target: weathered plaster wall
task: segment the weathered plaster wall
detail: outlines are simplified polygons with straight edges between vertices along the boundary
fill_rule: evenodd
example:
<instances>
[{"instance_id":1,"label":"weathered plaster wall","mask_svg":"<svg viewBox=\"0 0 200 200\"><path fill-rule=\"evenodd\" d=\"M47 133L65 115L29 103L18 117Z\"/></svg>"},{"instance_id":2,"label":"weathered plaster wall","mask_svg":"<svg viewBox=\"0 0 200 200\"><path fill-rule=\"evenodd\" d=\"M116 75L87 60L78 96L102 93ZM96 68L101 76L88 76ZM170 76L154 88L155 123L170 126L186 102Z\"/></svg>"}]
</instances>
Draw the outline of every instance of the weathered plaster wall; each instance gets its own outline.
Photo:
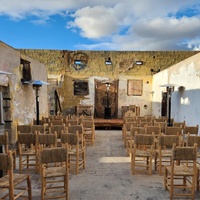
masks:
<instances>
[{"instance_id":1,"label":"weathered plaster wall","mask_svg":"<svg viewBox=\"0 0 200 200\"><path fill-rule=\"evenodd\" d=\"M160 69L161 71L199 52L191 51L122 51L69 51L47 50L35 50L21 49L20 51L29 56L45 64L48 68L48 77L59 75L59 76L63 75L64 79L59 87L59 94L61 101L63 110L67 112L73 110L76 105L81 104L90 104L94 105L94 79L105 80L110 79L119 80L118 116L121 116L121 106L124 105L135 104L141 107L141 115L146 114L151 114L152 112L151 99L153 94L151 89L152 81L152 76L153 74L150 69L152 69L156 71ZM127 79L143 79L143 96L127 96ZM84 79L89 80L89 95L85 96L73 96L73 79ZM83 68L80 67L74 64L74 60L83 60ZM105 61L110 58L112 62L112 65L105 65ZM143 65L136 65L134 61L143 61ZM146 110L143 105L148 105Z\"/></svg>"},{"instance_id":2,"label":"weathered plaster wall","mask_svg":"<svg viewBox=\"0 0 200 200\"><path fill-rule=\"evenodd\" d=\"M159 85L170 83L171 84L176 84L175 89L172 94L171 109L171 115L177 122L185 120L187 125L193 125L200 124L200 108L199 104L200 90L200 54L197 54L176 64L165 70L154 75L153 80L153 89L154 93L153 98L153 113L156 115L160 115L160 109L161 95L162 91L166 91L166 88L159 87Z\"/></svg>"},{"instance_id":3,"label":"weathered plaster wall","mask_svg":"<svg viewBox=\"0 0 200 200\"><path fill-rule=\"evenodd\" d=\"M11 124L12 135L9 136L11 141L14 142L16 139L16 129L17 123L22 124L27 124L32 123L33 118L36 118L36 111L35 92L33 89L32 85L21 84L22 72L22 65L20 65L20 57L31 62L31 71L33 79L47 81L47 73L46 66L38 61L31 58L27 56L23 55L18 51L9 46L2 42L0 42L0 70L10 72L13 74L9 76L9 82L11 101L11 117L13 121ZM48 114L48 105L47 90L47 86L41 87L40 98L40 115L47 116Z\"/></svg>"}]
</instances>

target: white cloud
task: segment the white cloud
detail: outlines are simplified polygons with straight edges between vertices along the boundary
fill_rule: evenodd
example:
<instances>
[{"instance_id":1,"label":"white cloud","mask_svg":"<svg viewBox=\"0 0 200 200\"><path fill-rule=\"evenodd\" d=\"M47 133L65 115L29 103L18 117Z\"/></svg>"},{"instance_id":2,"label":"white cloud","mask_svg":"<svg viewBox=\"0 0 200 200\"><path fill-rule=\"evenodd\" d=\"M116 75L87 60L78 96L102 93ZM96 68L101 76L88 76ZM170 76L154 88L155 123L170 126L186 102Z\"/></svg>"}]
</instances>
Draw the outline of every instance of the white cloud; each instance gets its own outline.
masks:
<instances>
[{"instance_id":1,"label":"white cloud","mask_svg":"<svg viewBox=\"0 0 200 200\"><path fill-rule=\"evenodd\" d=\"M54 15L61 15L65 16L70 15L71 21L66 22L66 27L73 32L79 33L82 37L90 39L93 43L92 45L82 44L77 48L95 49L126 50L158 50L199 49L200 45L200 11L200 7L199 0L170 0L166 1L154 0L101 0L36 0L32 1L22 0L0 0L0 15L6 15L13 19L18 20L25 19L30 16L36 17L31 22L37 24L48 23L48 20Z\"/></svg>"}]
</instances>

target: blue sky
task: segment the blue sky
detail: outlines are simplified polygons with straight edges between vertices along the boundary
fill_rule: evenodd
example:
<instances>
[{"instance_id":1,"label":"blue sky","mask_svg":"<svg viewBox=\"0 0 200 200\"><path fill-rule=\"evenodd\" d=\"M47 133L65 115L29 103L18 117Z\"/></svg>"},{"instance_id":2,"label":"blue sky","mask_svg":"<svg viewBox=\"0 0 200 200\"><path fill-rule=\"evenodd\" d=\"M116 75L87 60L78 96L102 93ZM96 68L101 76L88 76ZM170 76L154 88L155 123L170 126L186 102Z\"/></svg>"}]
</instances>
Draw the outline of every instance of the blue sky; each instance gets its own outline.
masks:
<instances>
[{"instance_id":1,"label":"blue sky","mask_svg":"<svg viewBox=\"0 0 200 200\"><path fill-rule=\"evenodd\" d=\"M0 0L0 40L15 48L38 49L80 50L131 50L135 51L139 50L143 51L154 50L200 50L200 5L199 0L129 0L36 0Z\"/></svg>"}]
</instances>

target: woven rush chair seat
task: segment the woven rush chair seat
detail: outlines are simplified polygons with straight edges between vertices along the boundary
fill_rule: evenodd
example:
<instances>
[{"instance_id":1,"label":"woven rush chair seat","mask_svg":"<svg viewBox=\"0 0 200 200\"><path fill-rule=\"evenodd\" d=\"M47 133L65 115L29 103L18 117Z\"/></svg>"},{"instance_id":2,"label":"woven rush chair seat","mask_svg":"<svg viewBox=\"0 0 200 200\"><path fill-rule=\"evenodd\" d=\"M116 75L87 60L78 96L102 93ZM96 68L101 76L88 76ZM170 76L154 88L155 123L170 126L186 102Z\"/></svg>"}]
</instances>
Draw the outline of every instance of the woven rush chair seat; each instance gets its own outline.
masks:
<instances>
[{"instance_id":1,"label":"woven rush chair seat","mask_svg":"<svg viewBox=\"0 0 200 200\"><path fill-rule=\"evenodd\" d=\"M170 192L170 199L172 199L175 197L189 197L194 200L195 193L195 189L196 169L197 151L197 147L196 143L193 147L178 147L174 144L172 149L171 166L167 166L165 167L164 176L164 188ZM188 162L186 161L193 161L192 165L188 166Z\"/></svg>"},{"instance_id":2,"label":"woven rush chair seat","mask_svg":"<svg viewBox=\"0 0 200 200\"><path fill-rule=\"evenodd\" d=\"M47 199L60 199L60 198L68 200L69 196L68 191L68 181L69 177L68 162L68 148L62 147L51 147L53 148L42 149L40 152L40 166L41 186L41 198L42 200Z\"/></svg>"},{"instance_id":3,"label":"woven rush chair seat","mask_svg":"<svg viewBox=\"0 0 200 200\"><path fill-rule=\"evenodd\" d=\"M21 174L13 173L13 161L12 152L10 151L6 154L1 153L0 156L0 170L3 170L7 172L8 173L1 178L0 179L0 198L1 200L8 199L13 200L17 199L21 197L25 198L25 197L30 200L32 199L31 181L30 178L29 174Z\"/></svg>"}]
</instances>

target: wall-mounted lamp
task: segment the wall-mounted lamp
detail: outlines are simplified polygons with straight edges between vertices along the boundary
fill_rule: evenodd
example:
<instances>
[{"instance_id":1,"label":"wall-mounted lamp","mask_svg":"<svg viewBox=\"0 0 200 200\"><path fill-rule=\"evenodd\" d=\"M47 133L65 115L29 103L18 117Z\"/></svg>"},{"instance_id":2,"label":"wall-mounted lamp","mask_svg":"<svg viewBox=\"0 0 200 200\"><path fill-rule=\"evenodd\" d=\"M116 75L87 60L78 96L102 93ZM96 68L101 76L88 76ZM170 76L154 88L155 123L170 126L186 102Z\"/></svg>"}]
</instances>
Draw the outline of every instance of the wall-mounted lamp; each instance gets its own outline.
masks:
<instances>
[{"instance_id":1,"label":"wall-mounted lamp","mask_svg":"<svg viewBox=\"0 0 200 200\"><path fill-rule=\"evenodd\" d=\"M140 60L134 62L136 63L134 64L139 65L143 65L143 61L138 61Z\"/></svg>"},{"instance_id":2,"label":"wall-mounted lamp","mask_svg":"<svg viewBox=\"0 0 200 200\"><path fill-rule=\"evenodd\" d=\"M151 73L156 73L160 72L160 69L156 70L152 69L150 69Z\"/></svg>"},{"instance_id":3,"label":"wall-mounted lamp","mask_svg":"<svg viewBox=\"0 0 200 200\"><path fill-rule=\"evenodd\" d=\"M109 56L107 60L105 60L105 64L108 65L112 65L112 62L110 57Z\"/></svg>"}]
</instances>

